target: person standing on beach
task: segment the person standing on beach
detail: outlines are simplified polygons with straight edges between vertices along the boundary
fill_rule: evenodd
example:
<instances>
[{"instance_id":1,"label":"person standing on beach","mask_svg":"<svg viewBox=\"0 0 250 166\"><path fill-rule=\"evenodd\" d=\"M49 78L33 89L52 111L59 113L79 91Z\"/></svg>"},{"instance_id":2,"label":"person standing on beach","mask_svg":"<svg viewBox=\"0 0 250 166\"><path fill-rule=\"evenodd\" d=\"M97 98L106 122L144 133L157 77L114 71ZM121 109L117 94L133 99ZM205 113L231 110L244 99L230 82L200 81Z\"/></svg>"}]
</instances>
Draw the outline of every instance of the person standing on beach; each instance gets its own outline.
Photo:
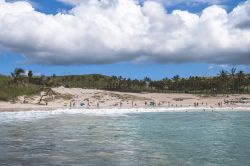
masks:
<instances>
[{"instance_id":1,"label":"person standing on beach","mask_svg":"<svg viewBox=\"0 0 250 166\"><path fill-rule=\"evenodd\" d=\"M84 102L82 100L80 103L81 108L82 107L84 106Z\"/></svg>"},{"instance_id":2,"label":"person standing on beach","mask_svg":"<svg viewBox=\"0 0 250 166\"><path fill-rule=\"evenodd\" d=\"M88 98L87 103L87 107L90 107L90 102Z\"/></svg>"}]
</instances>

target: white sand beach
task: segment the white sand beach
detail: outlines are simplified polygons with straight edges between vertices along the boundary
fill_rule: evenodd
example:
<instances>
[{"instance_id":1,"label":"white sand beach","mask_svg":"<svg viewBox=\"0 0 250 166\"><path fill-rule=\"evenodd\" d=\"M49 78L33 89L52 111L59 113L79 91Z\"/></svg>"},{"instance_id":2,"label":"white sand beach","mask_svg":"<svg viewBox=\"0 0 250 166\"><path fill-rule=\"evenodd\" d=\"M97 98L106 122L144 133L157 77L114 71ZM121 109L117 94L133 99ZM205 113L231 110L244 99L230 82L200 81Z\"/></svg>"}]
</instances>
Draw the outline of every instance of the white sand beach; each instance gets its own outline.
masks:
<instances>
[{"instance_id":1,"label":"white sand beach","mask_svg":"<svg viewBox=\"0 0 250 166\"><path fill-rule=\"evenodd\" d=\"M186 108L205 108L209 109L222 108L241 108L245 109L250 108L250 95L245 94L223 95L210 96L193 94L169 93L130 93L109 91L92 89L71 88L59 87L57 88L53 88L53 94L48 95L43 97L39 104L39 101L44 93L34 96L20 96L15 103L7 102L0 102L0 111L12 111L35 110L44 110L67 109L108 109L117 108L121 109L142 108Z\"/></svg>"}]
</instances>

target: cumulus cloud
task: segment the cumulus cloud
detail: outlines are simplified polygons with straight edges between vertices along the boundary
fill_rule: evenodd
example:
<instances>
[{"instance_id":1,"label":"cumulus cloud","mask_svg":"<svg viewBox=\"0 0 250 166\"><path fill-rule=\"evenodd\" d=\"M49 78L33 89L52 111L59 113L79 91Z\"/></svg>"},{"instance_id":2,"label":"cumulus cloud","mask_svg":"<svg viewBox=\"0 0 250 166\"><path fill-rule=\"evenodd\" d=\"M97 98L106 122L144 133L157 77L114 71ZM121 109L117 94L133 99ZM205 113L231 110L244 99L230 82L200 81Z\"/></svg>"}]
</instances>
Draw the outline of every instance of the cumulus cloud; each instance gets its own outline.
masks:
<instances>
[{"instance_id":1,"label":"cumulus cloud","mask_svg":"<svg viewBox=\"0 0 250 166\"><path fill-rule=\"evenodd\" d=\"M158 2L159 2L165 5L169 5L184 4L190 5L205 4L220 4L231 0L152 0ZM89 1L90 0L57 0L57 1L72 5L77 5L81 3L85 3ZM139 2L143 3L147 1L151 1L149 0L139 0ZM102 0L103 2L107 2L111 0Z\"/></svg>"},{"instance_id":2,"label":"cumulus cloud","mask_svg":"<svg viewBox=\"0 0 250 166\"><path fill-rule=\"evenodd\" d=\"M205 5L216 5L214 4L218 5L223 4L231 0L153 0L159 2L166 6L184 5L190 6ZM142 2L149 1L147 0L142 0Z\"/></svg>"},{"instance_id":3,"label":"cumulus cloud","mask_svg":"<svg viewBox=\"0 0 250 166\"><path fill-rule=\"evenodd\" d=\"M26 56L29 61L36 63L54 65L87 64L103 64L120 62L125 61L133 61L137 62L146 61L161 63L176 63L197 62L223 64L241 64L250 65L250 35L249 20L250 2L249 0L235 8L232 12L228 13L223 8L214 5L204 9L200 15L192 13L186 11L176 10L171 13L167 12L161 3L154 1L146 1L141 7L136 0L87 0L83 3L78 4L71 10L65 13L58 13L55 15L50 15L36 11L29 2L21 1L9 3L4 0L0 0L0 47Z\"/></svg>"},{"instance_id":4,"label":"cumulus cloud","mask_svg":"<svg viewBox=\"0 0 250 166\"><path fill-rule=\"evenodd\" d=\"M72 5L76 5L84 2L87 0L57 0L57 1L61 2Z\"/></svg>"}]
</instances>

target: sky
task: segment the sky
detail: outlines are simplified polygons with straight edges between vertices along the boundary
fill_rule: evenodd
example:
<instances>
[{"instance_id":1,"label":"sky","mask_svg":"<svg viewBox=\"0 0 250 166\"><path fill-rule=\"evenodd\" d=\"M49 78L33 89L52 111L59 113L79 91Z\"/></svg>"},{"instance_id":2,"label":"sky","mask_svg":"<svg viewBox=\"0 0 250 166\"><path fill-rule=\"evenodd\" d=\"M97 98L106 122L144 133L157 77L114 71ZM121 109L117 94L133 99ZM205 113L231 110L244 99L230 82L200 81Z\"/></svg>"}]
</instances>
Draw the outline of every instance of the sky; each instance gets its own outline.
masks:
<instances>
[{"instance_id":1,"label":"sky","mask_svg":"<svg viewBox=\"0 0 250 166\"><path fill-rule=\"evenodd\" d=\"M27 1L5 0L0 0L0 74L9 75L17 66L27 70L31 70L37 75L43 75L98 74L113 75L141 79L148 76L154 79L170 78L177 74L183 77L196 76L214 76L222 69L229 70L234 67L249 73L250 71L250 0L123 0L31 0Z\"/></svg>"}]
</instances>

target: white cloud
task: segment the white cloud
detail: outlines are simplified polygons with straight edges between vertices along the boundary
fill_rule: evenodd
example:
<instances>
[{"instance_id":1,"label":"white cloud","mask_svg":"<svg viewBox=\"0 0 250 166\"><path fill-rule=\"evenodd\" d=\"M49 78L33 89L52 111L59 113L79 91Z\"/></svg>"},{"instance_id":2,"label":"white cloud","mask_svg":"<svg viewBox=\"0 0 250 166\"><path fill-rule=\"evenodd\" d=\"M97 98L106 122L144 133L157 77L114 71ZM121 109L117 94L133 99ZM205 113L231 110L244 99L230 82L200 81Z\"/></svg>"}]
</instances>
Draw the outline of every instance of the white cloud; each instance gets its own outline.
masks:
<instances>
[{"instance_id":1,"label":"white cloud","mask_svg":"<svg viewBox=\"0 0 250 166\"><path fill-rule=\"evenodd\" d=\"M55 15L50 15L38 12L27 2L15 2L11 3L0 0L0 47L25 55L31 62L56 65L63 64L100 64L113 63L125 61L151 61L161 63L173 63L198 62L224 64L243 64L250 65L250 27L248 29L250 12L250 1L247 1L243 4L235 8L231 13L227 13L224 9L218 6L211 6L202 11L201 15L199 15L185 11L176 10L171 13L167 13L162 5L154 1L146 1L143 6L137 5L136 0L87 0L83 3L77 5L67 13L59 13Z\"/></svg>"},{"instance_id":2,"label":"white cloud","mask_svg":"<svg viewBox=\"0 0 250 166\"><path fill-rule=\"evenodd\" d=\"M158 2L164 5L164 6L168 6L169 8L169 6L182 5L192 6L203 5L212 5L217 4L217 5L221 4L226 1L229 1L227 0L141 0L141 2L152 1ZM60 0L58 1L62 1L64 0ZM67 0L70 1L72 0Z\"/></svg>"},{"instance_id":3,"label":"white cloud","mask_svg":"<svg viewBox=\"0 0 250 166\"><path fill-rule=\"evenodd\" d=\"M140 0L140 2L152 1L159 2L162 4L170 6L169 5L185 4L190 5L207 4L220 4L231 0ZM86 3L90 1L91 0L57 0L57 1L72 5L79 5L81 3ZM108 3L111 1L109 0L102 0L100 1ZM114 1L116 0L112 0Z\"/></svg>"},{"instance_id":4,"label":"white cloud","mask_svg":"<svg viewBox=\"0 0 250 166\"><path fill-rule=\"evenodd\" d=\"M88 1L86 0L56 0L60 2L61 2L72 5L76 5L81 3L85 1Z\"/></svg>"}]
</instances>

